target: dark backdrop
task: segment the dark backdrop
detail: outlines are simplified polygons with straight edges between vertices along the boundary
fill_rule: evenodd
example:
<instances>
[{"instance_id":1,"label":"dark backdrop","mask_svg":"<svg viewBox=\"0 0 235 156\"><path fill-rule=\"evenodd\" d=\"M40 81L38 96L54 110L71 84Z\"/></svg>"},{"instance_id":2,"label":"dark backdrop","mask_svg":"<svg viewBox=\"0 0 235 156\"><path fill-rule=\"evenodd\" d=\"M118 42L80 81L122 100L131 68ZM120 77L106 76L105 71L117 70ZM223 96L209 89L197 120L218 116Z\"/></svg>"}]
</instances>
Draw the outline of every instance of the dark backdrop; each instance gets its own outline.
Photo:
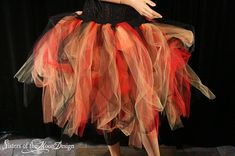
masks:
<instances>
[{"instance_id":1,"label":"dark backdrop","mask_svg":"<svg viewBox=\"0 0 235 156\"><path fill-rule=\"evenodd\" d=\"M203 82L216 94L217 99L213 101L208 100L196 90L192 89L191 115L189 119L184 119L185 128L171 132L164 118L162 120L162 125L160 129L160 141L163 143L175 144L182 143L201 146L215 146L220 145L235 144L235 108L233 99L234 87L234 78L233 73L234 61L233 52L234 54L233 32L235 27L232 23L235 18L233 4L228 0L215 0L211 1L199 0L159 0L157 3L157 9L165 18L174 20L193 25L195 28L196 44L195 49L190 60L190 64L200 77ZM22 65L26 59L33 44L46 26L49 17L59 13L70 12L81 9L83 4L82 0L7 0L0 1L1 29L1 37L0 48L1 52L0 71L0 134L9 133L33 137L42 137L51 136L60 138L61 134L61 130L52 124L43 124L41 107L40 94L41 90L31 86L27 86L27 91L35 93L29 97L23 93L24 86L16 81L13 76ZM87 136L91 135L89 131L95 131L88 127L86 133Z\"/></svg>"}]
</instances>

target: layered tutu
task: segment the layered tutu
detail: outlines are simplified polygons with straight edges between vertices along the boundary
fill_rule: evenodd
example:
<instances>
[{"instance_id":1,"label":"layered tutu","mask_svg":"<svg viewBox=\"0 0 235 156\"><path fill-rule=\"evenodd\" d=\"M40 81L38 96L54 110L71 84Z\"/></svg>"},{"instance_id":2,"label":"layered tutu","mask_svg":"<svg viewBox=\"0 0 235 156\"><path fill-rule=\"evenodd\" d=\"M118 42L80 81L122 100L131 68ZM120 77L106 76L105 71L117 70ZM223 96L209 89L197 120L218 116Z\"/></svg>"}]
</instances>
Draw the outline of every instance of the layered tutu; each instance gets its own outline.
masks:
<instances>
[{"instance_id":1,"label":"layered tutu","mask_svg":"<svg viewBox=\"0 0 235 156\"><path fill-rule=\"evenodd\" d=\"M53 27L42 36L36 44L32 54L15 76L20 82L29 83L35 83L37 87L42 87L43 91L42 100L44 123L54 122L61 127L65 127L64 132L69 135L78 134L82 136L86 122L94 122L98 129L111 131L117 127L125 134L130 136L129 145L141 146L141 133L147 133L158 128L159 112L165 112L172 129L183 126L179 117L189 117L190 107L190 86L192 85L198 89L206 96L212 100L215 96L200 80L193 70L187 64L190 54L187 49L192 46L194 41L193 32L176 26L152 21L148 23L144 23L137 27L133 27L124 21L114 26L110 24L100 24L93 21L86 22L72 14L63 18Z\"/></svg>"}]
</instances>

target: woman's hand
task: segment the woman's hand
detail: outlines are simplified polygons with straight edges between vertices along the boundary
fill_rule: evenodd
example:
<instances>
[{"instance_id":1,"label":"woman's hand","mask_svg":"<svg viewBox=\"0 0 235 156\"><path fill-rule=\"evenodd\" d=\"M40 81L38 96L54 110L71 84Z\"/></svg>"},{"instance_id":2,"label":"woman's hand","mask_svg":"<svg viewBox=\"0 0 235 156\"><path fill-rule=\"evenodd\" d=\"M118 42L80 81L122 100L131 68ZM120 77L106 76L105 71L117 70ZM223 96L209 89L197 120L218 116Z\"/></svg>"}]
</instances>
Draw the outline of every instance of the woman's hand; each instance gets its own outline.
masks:
<instances>
[{"instance_id":1,"label":"woman's hand","mask_svg":"<svg viewBox=\"0 0 235 156\"><path fill-rule=\"evenodd\" d=\"M123 4L128 5L134 8L140 15L144 16L149 20L156 18L162 18L162 16L158 13L149 7L152 6L150 7L155 7L156 5L155 3L150 0L99 0L101 1L114 3L121 4L119 3Z\"/></svg>"},{"instance_id":2,"label":"woman's hand","mask_svg":"<svg viewBox=\"0 0 235 156\"><path fill-rule=\"evenodd\" d=\"M77 15L81 15L82 13L82 11L77 11L75 12Z\"/></svg>"},{"instance_id":3,"label":"woman's hand","mask_svg":"<svg viewBox=\"0 0 235 156\"><path fill-rule=\"evenodd\" d=\"M132 7L141 15L146 17L150 19L150 20L156 18L162 18L162 16L158 13L149 7L152 6L150 7L155 7L156 5L155 3L150 0L120 0L121 3L124 4L128 5Z\"/></svg>"}]
</instances>

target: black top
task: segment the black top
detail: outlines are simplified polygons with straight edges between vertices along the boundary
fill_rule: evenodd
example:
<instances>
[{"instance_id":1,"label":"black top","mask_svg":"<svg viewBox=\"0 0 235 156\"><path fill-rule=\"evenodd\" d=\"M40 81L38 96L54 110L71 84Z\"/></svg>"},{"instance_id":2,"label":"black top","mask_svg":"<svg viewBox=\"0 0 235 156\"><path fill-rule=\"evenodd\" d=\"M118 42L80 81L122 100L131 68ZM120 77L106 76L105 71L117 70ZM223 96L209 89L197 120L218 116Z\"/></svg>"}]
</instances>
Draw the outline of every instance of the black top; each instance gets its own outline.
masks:
<instances>
[{"instance_id":1,"label":"black top","mask_svg":"<svg viewBox=\"0 0 235 156\"><path fill-rule=\"evenodd\" d=\"M78 17L86 21L94 21L102 24L109 23L113 25L116 25L117 23L124 22L124 21L127 22L133 26L137 26L141 24L142 23L146 22L145 17L140 15L138 12L131 7L123 4L118 4L107 2L102 2L98 0L86 0L86 1L83 8L83 13Z\"/></svg>"}]
</instances>

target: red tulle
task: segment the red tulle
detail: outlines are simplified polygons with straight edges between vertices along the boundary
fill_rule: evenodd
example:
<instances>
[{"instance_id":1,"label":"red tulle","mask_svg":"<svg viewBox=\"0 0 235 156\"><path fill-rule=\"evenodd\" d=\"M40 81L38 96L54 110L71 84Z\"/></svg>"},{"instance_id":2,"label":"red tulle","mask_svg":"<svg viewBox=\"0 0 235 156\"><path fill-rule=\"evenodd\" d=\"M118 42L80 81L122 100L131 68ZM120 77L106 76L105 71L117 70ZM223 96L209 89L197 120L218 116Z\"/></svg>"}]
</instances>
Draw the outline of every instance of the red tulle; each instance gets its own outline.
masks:
<instances>
[{"instance_id":1,"label":"red tulle","mask_svg":"<svg viewBox=\"0 0 235 156\"><path fill-rule=\"evenodd\" d=\"M20 81L25 81L31 74L35 84L39 87L43 87L43 97L42 95L44 122L51 122L55 121L60 127L65 127L64 133L69 135L78 134L82 137L86 123L89 121L96 124L97 129L111 131L117 127L124 133L130 136L129 144L134 146L141 147L144 134L154 131L158 132L159 122L159 113L164 111L168 119L171 128L183 126L179 117L183 116L188 117L190 110L190 85L193 85L204 93L207 97L211 98L215 97L206 86L203 85L200 80L190 67L187 64L191 54L186 49L193 44L193 36L192 32L175 26L154 22L141 24L138 28L134 28L125 22L117 24L114 28L109 24L100 24L93 22L84 22L74 16L66 16L61 20L39 40L34 49L33 57L30 57L23 67L16 75Z\"/></svg>"}]
</instances>

